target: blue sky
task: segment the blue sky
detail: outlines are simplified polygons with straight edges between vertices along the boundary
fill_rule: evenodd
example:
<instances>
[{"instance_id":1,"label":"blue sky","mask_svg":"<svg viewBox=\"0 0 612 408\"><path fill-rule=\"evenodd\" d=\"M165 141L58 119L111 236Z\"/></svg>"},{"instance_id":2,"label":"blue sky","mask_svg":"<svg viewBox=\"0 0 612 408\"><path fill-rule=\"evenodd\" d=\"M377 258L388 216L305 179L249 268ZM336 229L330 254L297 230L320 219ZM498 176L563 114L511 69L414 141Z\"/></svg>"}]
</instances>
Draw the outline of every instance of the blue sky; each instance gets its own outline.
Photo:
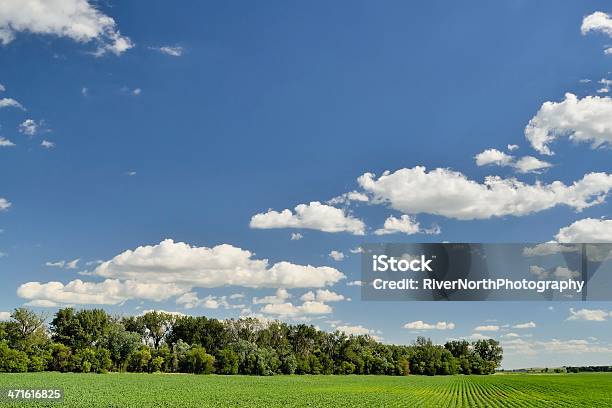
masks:
<instances>
[{"instance_id":1,"label":"blue sky","mask_svg":"<svg viewBox=\"0 0 612 408\"><path fill-rule=\"evenodd\" d=\"M609 363L612 352L610 303L491 302L487 303L361 302L359 287L345 284L359 279L360 255L349 251L367 242L540 242L552 240L605 241L611 236L609 193L612 100L606 95L612 56L604 52L611 40L612 24L603 11L597 2L510 1L461 3L436 1L419 4L396 2L188 2L176 10L163 1L88 4L85 0L54 0L51 5L85 5L84 12L65 15L0 5L0 97L23 105L0 107L0 136L15 145L0 147L0 196L11 204L0 213L1 312L26 304L51 312L68 303L81 307L101 306L114 313L137 313L151 308L224 318L250 315L310 322L327 331L339 326L356 333L368 332L392 343L410 343L419 333L435 340L483 335L499 338L506 348L504 367ZM198 273L220 273L205 262L238 262L258 270L243 251L250 251L252 260L270 260L262 273L274 273L274 263L287 261L291 270L277 272L293 283L249 281L227 286L196 283ZM492 193L483 183L488 175L519 182ZM111 278L114 286L57 288L77 279L95 284ZM307 219L296 216L296 206L313 202L322 203ZM352 190L363 194L368 201L327 202ZM265 304L252 299L273 294L284 287L289 295ZM382 227L390 216L399 221L404 214L403 233ZM234 247L233 253L209 253L209 249L225 243ZM318 286L335 294L301 298ZM322 275L322 283L302 282L303 274ZM404 324L422 321L424 330L405 329ZM368 186L357 180L365 173L374 173ZM453 329L428 328L440 322L453 323ZM398 177L384 183L381 177L386 169ZM333 249L345 255L339 262L328 256ZM537 160L535 168L519 161L528 156ZM525 127L532 120L536 136L526 135ZM92 15L115 19L102 26ZM137 285L163 283L176 290ZM260 225L250 221L257 213L266 219ZM474 330L480 326L497 326L497 331ZM431 226L439 226L440 234L426 233ZM172 238L165 253L159 243ZM512 328L532 321L536 327ZM415 166L425 166L421 180ZM147 245L153 249L125 253ZM485 151L479 166L474 158ZM556 138L542 142L541 134ZM550 183L564 183L561 191ZM109 261L104 270L96 262ZM408 169L406 178L395 172Z\"/></svg>"}]
</instances>

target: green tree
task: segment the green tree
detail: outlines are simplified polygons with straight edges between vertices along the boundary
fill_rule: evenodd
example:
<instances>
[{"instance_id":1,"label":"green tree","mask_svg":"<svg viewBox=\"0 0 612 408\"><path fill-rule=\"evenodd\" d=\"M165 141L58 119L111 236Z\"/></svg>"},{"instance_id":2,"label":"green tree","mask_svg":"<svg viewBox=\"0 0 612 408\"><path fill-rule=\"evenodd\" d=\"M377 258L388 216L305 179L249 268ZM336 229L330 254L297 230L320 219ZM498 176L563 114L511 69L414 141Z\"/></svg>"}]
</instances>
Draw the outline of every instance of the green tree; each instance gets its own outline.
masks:
<instances>
[{"instance_id":1,"label":"green tree","mask_svg":"<svg viewBox=\"0 0 612 408\"><path fill-rule=\"evenodd\" d=\"M160 356L158 356L151 359L151 371L154 372L161 372L164 364L164 358Z\"/></svg>"},{"instance_id":2,"label":"green tree","mask_svg":"<svg viewBox=\"0 0 612 408\"><path fill-rule=\"evenodd\" d=\"M110 358L115 368L120 371L125 370L129 356L139 348L141 344L141 338L139 334L125 330L123 324L119 323L112 323L109 326L101 343L102 347L106 348L110 354Z\"/></svg>"},{"instance_id":3,"label":"green tree","mask_svg":"<svg viewBox=\"0 0 612 408\"><path fill-rule=\"evenodd\" d=\"M160 346L172 329L172 325L176 317L167 313L154 311L150 311L139 317L139 319L144 329L144 337L146 344L151 343L156 350Z\"/></svg>"},{"instance_id":4,"label":"green tree","mask_svg":"<svg viewBox=\"0 0 612 408\"><path fill-rule=\"evenodd\" d=\"M214 357L206 353L206 350L200 346L192 346L185 354L180 364L181 369L186 372L198 374L211 374L214 370Z\"/></svg>"},{"instance_id":5,"label":"green tree","mask_svg":"<svg viewBox=\"0 0 612 408\"><path fill-rule=\"evenodd\" d=\"M149 372L149 363L151 359L151 352L147 346L141 346L141 348L132 353L129 357L127 366L129 371L134 372Z\"/></svg>"},{"instance_id":6,"label":"green tree","mask_svg":"<svg viewBox=\"0 0 612 408\"><path fill-rule=\"evenodd\" d=\"M50 363L50 369L54 371L65 372L72 371L73 367L73 361L72 353L71 349L67 346L61 343L54 343L51 348L52 359Z\"/></svg>"},{"instance_id":7,"label":"green tree","mask_svg":"<svg viewBox=\"0 0 612 408\"><path fill-rule=\"evenodd\" d=\"M473 351L483 360L481 374L490 374L494 373L495 369L500 366L503 356L503 350L499 342L493 339L479 340L473 343Z\"/></svg>"},{"instance_id":8,"label":"green tree","mask_svg":"<svg viewBox=\"0 0 612 408\"><path fill-rule=\"evenodd\" d=\"M25 352L9 348L7 344L3 342L0 342L0 372L6 372L13 373L24 372L28 371L29 359Z\"/></svg>"},{"instance_id":9,"label":"green tree","mask_svg":"<svg viewBox=\"0 0 612 408\"><path fill-rule=\"evenodd\" d=\"M233 350L229 349L222 349L218 354L216 360L216 372L219 374L229 375L233 375L238 374L238 366L239 362L238 360L238 356Z\"/></svg>"}]
</instances>

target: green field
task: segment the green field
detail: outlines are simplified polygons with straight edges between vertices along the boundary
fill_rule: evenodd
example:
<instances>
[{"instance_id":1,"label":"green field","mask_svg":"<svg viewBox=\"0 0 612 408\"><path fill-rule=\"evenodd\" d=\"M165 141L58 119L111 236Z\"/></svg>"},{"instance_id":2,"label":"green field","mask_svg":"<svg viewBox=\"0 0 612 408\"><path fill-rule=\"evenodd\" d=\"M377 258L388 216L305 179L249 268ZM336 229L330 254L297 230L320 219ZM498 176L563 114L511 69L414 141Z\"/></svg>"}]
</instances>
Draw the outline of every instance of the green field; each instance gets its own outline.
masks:
<instances>
[{"instance_id":1,"label":"green field","mask_svg":"<svg viewBox=\"0 0 612 408\"><path fill-rule=\"evenodd\" d=\"M291 406L374 407L386 406L391 407L417 406L434 407L538 407L542 406L591 407L612 407L612 374L503 374L488 376L442 376L432 377L416 376L400 377L378 376L287 376L265 377L163 374L92 374L28 373L28 374L0 374L0 388L13 387L45 388L62 387L65 391L65 402L51 404L31 403L27 406L98 407L283 407Z\"/></svg>"}]
</instances>

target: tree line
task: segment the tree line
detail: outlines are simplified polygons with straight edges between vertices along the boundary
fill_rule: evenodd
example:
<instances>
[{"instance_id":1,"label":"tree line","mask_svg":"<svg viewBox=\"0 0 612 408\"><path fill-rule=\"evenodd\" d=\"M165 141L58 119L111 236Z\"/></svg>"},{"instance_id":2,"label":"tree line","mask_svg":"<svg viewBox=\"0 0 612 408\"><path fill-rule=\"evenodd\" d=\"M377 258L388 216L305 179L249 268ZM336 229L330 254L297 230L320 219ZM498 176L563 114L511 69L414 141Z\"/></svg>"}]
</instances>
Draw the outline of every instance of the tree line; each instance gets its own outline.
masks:
<instances>
[{"instance_id":1,"label":"tree line","mask_svg":"<svg viewBox=\"0 0 612 408\"><path fill-rule=\"evenodd\" d=\"M564 368L566 368L566 372L570 373L589 372L612 372L612 366L568 366Z\"/></svg>"},{"instance_id":2,"label":"tree line","mask_svg":"<svg viewBox=\"0 0 612 408\"><path fill-rule=\"evenodd\" d=\"M412 345L396 345L384 344L367 335L348 335L339 331L328 333L306 324L292 325L278 321L263 321L253 318L220 320L212 318L184 316L152 311L139 316L114 317L100 309L78 310L71 308L60 309L46 325L46 317L24 308L14 309L8 322L0 322L0 372L52 371L105 373L109 371L186 373L236 375L316 374L437 375L470 374L492 374L501 363L503 351L498 342L492 339L469 342L465 340L450 341L443 345L436 345L429 339L419 336Z\"/></svg>"}]
</instances>

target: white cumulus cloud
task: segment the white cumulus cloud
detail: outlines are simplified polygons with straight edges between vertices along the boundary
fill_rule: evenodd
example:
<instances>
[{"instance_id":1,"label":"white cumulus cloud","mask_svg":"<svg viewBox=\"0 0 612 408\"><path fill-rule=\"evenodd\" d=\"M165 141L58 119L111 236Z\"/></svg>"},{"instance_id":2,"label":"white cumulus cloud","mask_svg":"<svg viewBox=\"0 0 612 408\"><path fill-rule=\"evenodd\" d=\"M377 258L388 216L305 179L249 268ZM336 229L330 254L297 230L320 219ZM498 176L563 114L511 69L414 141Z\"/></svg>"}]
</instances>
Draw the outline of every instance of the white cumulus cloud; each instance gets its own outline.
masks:
<instances>
[{"instance_id":1,"label":"white cumulus cloud","mask_svg":"<svg viewBox=\"0 0 612 408\"><path fill-rule=\"evenodd\" d=\"M195 292L189 292L183 294L176 299L176 304L181 305L187 309L199 308L212 309L217 309L222 308L229 309L242 308L246 305L240 304L234 305L229 303L226 296L215 296L209 295L203 298L199 298Z\"/></svg>"},{"instance_id":2,"label":"white cumulus cloud","mask_svg":"<svg viewBox=\"0 0 612 408\"><path fill-rule=\"evenodd\" d=\"M32 301L30 305L53 307L60 304L86 304L109 305L119 304L131 299L137 299L157 301L165 300L182 293L186 290L174 284L168 283L152 283L132 281L120 281L116 279L107 279L101 282L85 282L77 278L65 285L60 282L50 282L46 283L30 282L20 285L17 290L17 295L24 299Z\"/></svg>"},{"instance_id":3,"label":"white cumulus cloud","mask_svg":"<svg viewBox=\"0 0 612 408\"><path fill-rule=\"evenodd\" d=\"M287 290L283 288L278 288L275 295L271 295L259 298L255 296L252 300L252 304L276 304L285 303L285 301L291 297Z\"/></svg>"},{"instance_id":4,"label":"white cumulus cloud","mask_svg":"<svg viewBox=\"0 0 612 408\"><path fill-rule=\"evenodd\" d=\"M567 320L573 321L573 320L596 321L606 321L611 314L607 311L599 309L582 309L576 310L573 308L569 309L570 314Z\"/></svg>"},{"instance_id":5,"label":"white cumulus cloud","mask_svg":"<svg viewBox=\"0 0 612 408\"><path fill-rule=\"evenodd\" d=\"M513 160L512 156L500 151L496 149L487 149L480 153L475 156L476 164L479 166L483 166L493 164L500 166L506 166L511 164Z\"/></svg>"},{"instance_id":6,"label":"white cumulus cloud","mask_svg":"<svg viewBox=\"0 0 612 408\"><path fill-rule=\"evenodd\" d=\"M324 303L329 302L336 302L344 300L346 298L342 295L326 289L319 289L315 291L317 292L310 291L301 296L301 301L315 301Z\"/></svg>"},{"instance_id":7,"label":"white cumulus cloud","mask_svg":"<svg viewBox=\"0 0 612 408\"><path fill-rule=\"evenodd\" d=\"M162 283L166 282L205 288L228 286L291 288L322 287L336 283L346 276L332 267L319 267L298 265L287 262L279 262L270 266L266 259L253 259L253 254L249 251L226 244L219 245L211 248L191 246L185 243L167 239L156 245L139 247L134 250L128 250L101 264L95 269L94 274L102 277L124 279L143 280Z\"/></svg>"},{"instance_id":8,"label":"white cumulus cloud","mask_svg":"<svg viewBox=\"0 0 612 408\"><path fill-rule=\"evenodd\" d=\"M487 331L488 332L497 331L501 328L497 325L480 325L482 326L478 326L473 330L479 332Z\"/></svg>"},{"instance_id":9,"label":"white cumulus cloud","mask_svg":"<svg viewBox=\"0 0 612 408\"><path fill-rule=\"evenodd\" d=\"M240 286L256 288L270 287L277 288L321 288L335 283L345 278L344 274L333 268L296 265L286 262L279 262L270 266L267 260L253 259L251 252L225 244L211 248L203 247L195 247L167 239L157 245L140 247L123 252L112 259L101 263L91 272L83 272L89 276L100 276L108 279L98 283L75 280L65 285L59 282L29 282L19 286L18 295L31 301L60 304L116 304L131 299L164 300L170 297L184 295L196 288L211 288L225 286ZM69 262L61 261L51 266L65 267L71 266ZM191 295L181 299L199 304Z\"/></svg>"},{"instance_id":10,"label":"white cumulus cloud","mask_svg":"<svg viewBox=\"0 0 612 408\"><path fill-rule=\"evenodd\" d=\"M537 113L529 122L525 129L525 136L535 150L548 156L554 154L548 145L559 137L567 137L571 140L578 143L590 143L592 148L597 148L601 146L608 146L612 141L612 97L588 96L581 99L570 93L566 93L563 102L545 102Z\"/></svg>"},{"instance_id":11,"label":"white cumulus cloud","mask_svg":"<svg viewBox=\"0 0 612 408\"><path fill-rule=\"evenodd\" d=\"M600 32L612 37L612 21L611 16L601 11L597 11L583 18L581 28L581 32L584 36L590 32Z\"/></svg>"},{"instance_id":12,"label":"white cumulus cloud","mask_svg":"<svg viewBox=\"0 0 612 408\"><path fill-rule=\"evenodd\" d=\"M336 261L342 261L345 257L344 253L341 252L336 250L332 250L329 254L329 257Z\"/></svg>"},{"instance_id":13,"label":"white cumulus cloud","mask_svg":"<svg viewBox=\"0 0 612 408\"><path fill-rule=\"evenodd\" d=\"M333 198L326 203L331 205L344 204L349 204L352 202L369 202L369 197L365 194L361 192L356 191L352 191Z\"/></svg>"},{"instance_id":14,"label":"white cumulus cloud","mask_svg":"<svg viewBox=\"0 0 612 408\"><path fill-rule=\"evenodd\" d=\"M313 301L306 301L302 304L297 306L289 302L276 304L266 304L261 310L262 313L276 315L283 317L300 317L312 315L322 315L331 313L333 310L330 306L321 302Z\"/></svg>"},{"instance_id":15,"label":"white cumulus cloud","mask_svg":"<svg viewBox=\"0 0 612 408\"><path fill-rule=\"evenodd\" d=\"M392 173L386 172L378 178L372 173L366 173L357 179L363 189L374 195L374 203L387 204L393 208L406 214L426 213L464 220L484 219L509 215L522 216L552 208L559 205L565 205L579 211L603 202L607 194L612 188L612 175L604 173L590 173L568 186L558 180L547 185L540 182L529 184L517 180L490 176L482 183L469 179L462 173L442 168L438 168L428 172L425 167L419 166L412 168L403 168Z\"/></svg>"},{"instance_id":16,"label":"white cumulus cloud","mask_svg":"<svg viewBox=\"0 0 612 408\"><path fill-rule=\"evenodd\" d=\"M423 229L414 217L405 214L398 218L390 215L385 221L382 229L375 230L373 234L380 235L384 235L398 233L403 233L407 235L411 235L419 233L422 233L430 235L435 235L440 233L441 231L439 227L434 225L430 228Z\"/></svg>"},{"instance_id":17,"label":"white cumulus cloud","mask_svg":"<svg viewBox=\"0 0 612 408\"><path fill-rule=\"evenodd\" d=\"M295 207L295 213L288 209L278 212L270 209L267 213L260 213L252 216L249 227L259 229L286 228L301 228L310 229L333 233L338 232L349 232L356 235L364 235L365 224L360 220L353 217L341 209L324 204L315 201L308 204L301 204Z\"/></svg>"},{"instance_id":18,"label":"white cumulus cloud","mask_svg":"<svg viewBox=\"0 0 612 408\"><path fill-rule=\"evenodd\" d=\"M455 324L451 322L446 322L442 321L435 323L431 324L418 320L410 323L406 323L403 327L407 329L418 330L451 330L455 328Z\"/></svg>"},{"instance_id":19,"label":"white cumulus cloud","mask_svg":"<svg viewBox=\"0 0 612 408\"><path fill-rule=\"evenodd\" d=\"M583 243L608 243L612 242L612 220L587 218L576 221L567 227L561 228L554 238L559 242L564 243L570 243L574 242Z\"/></svg>"},{"instance_id":20,"label":"white cumulus cloud","mask_svg":"<svg viewBox=\"0 0 612 408\"><path fill-rule=\"evenodd\" d=\"M113 18L101 12L95 4L86 0L1 0L0 5L0 43L7 44L14 40L18 33L28 33L40 35L49 35L68 38L81 43L95 41L98 46L95 55L101 55L109 52L118 55L133 47L131 40L127 37L121 35Z\"/></svg>"},{"instance_id":21,"label":"white cumulus cloud","mask_svg":"<svg viewBox=\"0 0 612 408\"><path fill-rule=\"evenodd\" d=\"M29 136L33 136L38 133L41 124L32 119L27 119L19 125L19 132Z\"/></svg>"},{"instance_id":22,"label":"white cumulus cloud","mask_svg":"<svg viewBox=\"0 0 612 408\"><path fill-rule=\"evenodd\" d=\"M477 166L494 165L505 167L511 167L520 173L536 173L553 166L549 163L538 159L532 156L525 156L517 159L513 156L507 154L496 149L487 149L475 156Z\"/></svg>"}]
</instances>

